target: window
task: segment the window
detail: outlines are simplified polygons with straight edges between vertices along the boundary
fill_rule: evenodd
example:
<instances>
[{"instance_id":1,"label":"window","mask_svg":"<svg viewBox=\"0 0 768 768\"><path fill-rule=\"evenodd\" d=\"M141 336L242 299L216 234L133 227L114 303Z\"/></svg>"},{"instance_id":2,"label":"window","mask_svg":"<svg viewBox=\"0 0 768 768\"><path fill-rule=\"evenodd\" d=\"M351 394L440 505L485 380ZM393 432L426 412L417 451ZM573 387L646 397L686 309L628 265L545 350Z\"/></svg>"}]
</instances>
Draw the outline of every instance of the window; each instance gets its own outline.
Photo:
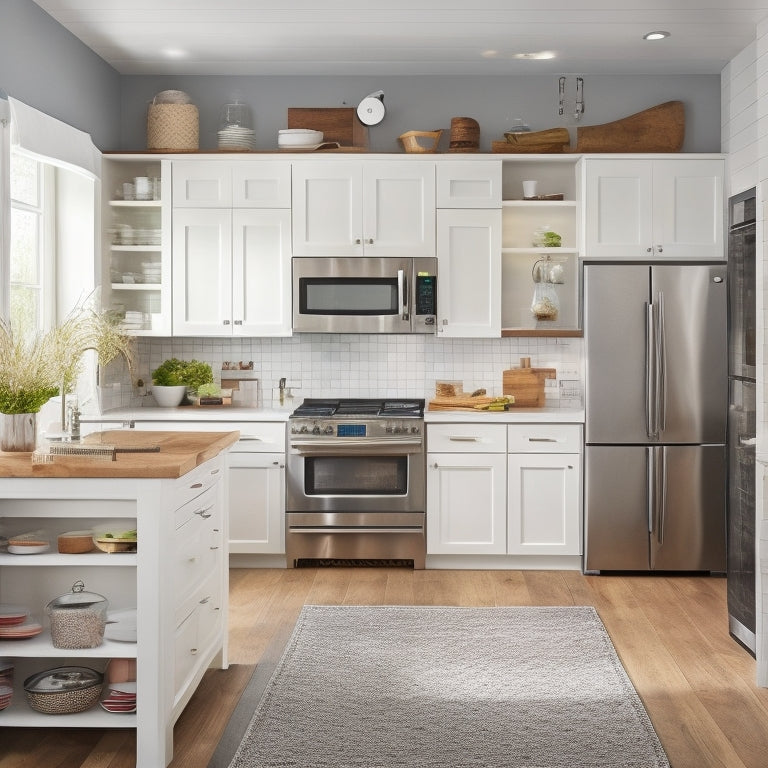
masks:
<instances>
[{"instance_id":1,"label":"window","mask_svg":"<svg viewBox=\"0 0 768 768\"><path fill-rule=\"evenodd\" d=\"M50 234L53 217L53 207L50 192L52 170L40 162L12 151L10 161L10 193L11 197L10 242L10 320L15 333L30 333L50 327L53 307L53 297L51 289L53 282L53 250Z\"/></svg>"}]
</instances>

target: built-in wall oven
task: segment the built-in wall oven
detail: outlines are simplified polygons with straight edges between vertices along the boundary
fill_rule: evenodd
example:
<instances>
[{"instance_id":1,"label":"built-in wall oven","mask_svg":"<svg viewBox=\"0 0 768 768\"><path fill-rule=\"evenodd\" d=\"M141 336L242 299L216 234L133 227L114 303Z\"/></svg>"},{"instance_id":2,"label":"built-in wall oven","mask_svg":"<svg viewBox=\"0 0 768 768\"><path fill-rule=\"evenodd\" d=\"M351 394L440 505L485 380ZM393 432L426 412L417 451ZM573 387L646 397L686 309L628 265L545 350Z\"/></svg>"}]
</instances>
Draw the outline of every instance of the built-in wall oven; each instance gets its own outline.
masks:
<instances>
[{"instance_id":1,"label":"built-in wall oven","mask_svg":"<svg viewBox=\"0 0 768 768\"><path fill-rule=\"evenodd\" d=\"M423 412L424 400L336 400L308 399L289 417L286 504L286 554L288 567L323 564L413 564L414 568L424 568L426 551L425 512L426 499Z\"/></svg>"},{"instance_id":2,"label":"built-in wall oven","mask_svg":"<svg viewBox=\"0 0 768 768\"><path fill-rule=\"evenodd\" d=\"M437 306L437 258L383 258L361 257L327 258L296 258L292 260L293 278L293 331L300 332L342 333L435 333Z\"/></svg>"}]
</instances>

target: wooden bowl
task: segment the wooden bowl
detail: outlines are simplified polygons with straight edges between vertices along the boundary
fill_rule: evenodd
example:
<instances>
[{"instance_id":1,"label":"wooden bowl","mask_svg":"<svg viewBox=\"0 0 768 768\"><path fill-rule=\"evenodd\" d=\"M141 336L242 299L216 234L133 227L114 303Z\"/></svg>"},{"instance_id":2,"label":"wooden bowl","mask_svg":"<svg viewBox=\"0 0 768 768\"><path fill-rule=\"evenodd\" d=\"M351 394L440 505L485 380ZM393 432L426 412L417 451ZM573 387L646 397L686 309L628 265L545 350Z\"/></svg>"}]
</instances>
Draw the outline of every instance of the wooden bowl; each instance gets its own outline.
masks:
<instances>
[{"instance_id":1,"label":"wooden bowl","mask_svg":"<svg viewBox=\"0 0 768 768\"><path fill-rule=\"evenodd\" d=\"M137 539L111 538L100 536L94 536L93 541L97 548L106 553L132 553L137 551Z\"/></svg>"},{"instance_id":2,"label":"wooden bowl","mask_svg":"<svg viewBox=\"0 0 768 768\"><path fill-rule=\"evenodd\" d=\"M404 148L407 153L433 153L437 151L438 145L443 132L442 129L433 131L409 131L403 134L398 137L403 144Z\"/></svg>"}]
</instances>

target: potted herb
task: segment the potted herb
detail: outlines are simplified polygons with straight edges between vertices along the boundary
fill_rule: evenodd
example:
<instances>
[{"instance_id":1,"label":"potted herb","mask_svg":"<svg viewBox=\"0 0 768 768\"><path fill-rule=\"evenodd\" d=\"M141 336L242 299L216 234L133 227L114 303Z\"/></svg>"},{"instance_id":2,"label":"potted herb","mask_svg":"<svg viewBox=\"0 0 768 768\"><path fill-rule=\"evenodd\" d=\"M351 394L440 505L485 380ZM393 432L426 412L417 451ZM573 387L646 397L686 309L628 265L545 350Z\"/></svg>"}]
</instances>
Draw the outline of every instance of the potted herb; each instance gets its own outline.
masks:
<instances>
[{"instance_id":1,"label":"potted herb","mask_svg":"<svg viewBox=\"0 0 768 768\"><path fill-rule=\"evenodd\" d=\"M119 330L120 318L113 313L94 309L88 302L78 306L57 326L46 332L25 335L17 332L7 322L0 320L0 451L34 451L36 432L36 414L54 395L61 394L63 414L65 395L72 390L82 369L83 355L88 350L96 350L100 365L105 365L118 356L123 357L132 369L134 354L134 339Z\"/></svg>"},{"instance_id":2,"label":"potted herb","mask_svg":"<svg viewBox=\"0 0 768 768\"><path fill-rule=\"evenodd\" d=\"M152 393L159 406L172 407L181 404L187 394L196 392L202 385L214 383L212 368L209 364L196 360L183 361L176 358L171 358L163 362L152 374L153 385Z\"/></svg>"}]
</instances>

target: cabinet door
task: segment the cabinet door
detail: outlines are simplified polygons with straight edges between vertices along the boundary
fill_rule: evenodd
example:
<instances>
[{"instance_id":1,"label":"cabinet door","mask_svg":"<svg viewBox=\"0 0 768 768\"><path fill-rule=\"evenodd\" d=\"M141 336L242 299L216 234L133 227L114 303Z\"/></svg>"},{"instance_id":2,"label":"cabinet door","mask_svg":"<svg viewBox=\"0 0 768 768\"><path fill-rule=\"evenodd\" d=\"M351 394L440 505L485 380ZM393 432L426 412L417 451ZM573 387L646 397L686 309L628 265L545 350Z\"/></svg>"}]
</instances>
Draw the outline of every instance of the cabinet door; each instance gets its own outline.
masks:
<instances>
[{"instance_id":1,"label":"cabinet door","mask_svg":"<svg viewBox=\"0 0 768 768\"><path fill-rule=\"evenodd\" d=\"M360 163L319 161L294 164L292 170L293 256L353 256L362 254L362 174Z\"/></svg>"},{"instance_id":2,"label":"cabinet door","mask_svg":"<svg viewBox=\"0 0 768 768\"><path fill-rule=\"evenodd\" d=\"M505 554L506 547L506 455L501 453L489 454L429 454L427 481L427 554Z\"/></svg>"},{"instance_id":3,"label":"cabinet door","mask_svg":"<svg viewBox=\"0 0 768 768\"><path fill-rule=\"evenodd\" d=\"M710 259L721 260L725 259L724 240L724 225L725 209L723 199L723 184L724 162L719 159L656 160L653 165L654 222L653 237L654 254L665 259Z\"/></svg>"},{"instance_id":4,"label":"cabinet door","mask_svg":"<svg viewBox=\"0 0 768 768\"><path fill-rule=\"evenodd\" d=\"M291 279L290 210L270 209L234 209L233 216L232 288L233 335L254 336L291 336Z\"/></svg>"},{"instance_id":5,"label":"cabinet door","mask_svg":"<svg viewBox=\"0 0 768 768\"><path fill-rule=\"evenodd\" d=\"M488 209L501 207L502 199L502 161L461 162L457 161L437 162L436 191L438 208L457 208L461 209L474 208Z\"/></svg>"},{"instance_id":6,"label":"cabinet door","mask_svg":"<svg viewBox=\"0 0 768 768\"><path fill-rule=\"evenodd\" d=\"M180 336L211 335L231 335L232 301L231 293L232 275L232 215L230 210L204 209L178 209L174 211L173 234L173 333Z\"/></svg>"},{"instance_id":7,"label":"cabinet door","mask_svg":"<svg viewBox=\"0 0 768 768\"><path fill-rule=\"evenodd\" d=\"M231 553L284 553L284 495L285 459L284 454L270 453L231 453L229 460L229 537Z\"/></svg>"},{"instance_id":8,"label":"cabinet door","mask_svg":"<svg viewBox=\"0 0 768 768\"><path fill-rule=\"evenodd\" d=\"M551 454L526 453L522 454L510 454L508 461L508 554L577 555L581 553L580 530L580 481L581 469L580 454Z\"/></svg>"},{"instance_id":9,"label":"cabinet door","mask_svg":"<svg viewBox=\"0 0 768 768\"><path fill-rule=\"evenodd\" d=\"M201 160L199 161L172 161L172 204L174 208L183 207L232 207L232 167L229 163L212 160Z\"/></svg>"},{"instance_id":10,"label":"cabinet door","mask_svg":"<svg viewBox=\"0 0 768 768\"><path fill-rule=\"evenodd\" d=\"M363 164L363 218L362 225L363 249L366 256L407 257L433 257L435 253L435 164L431 162L413 162L383 161Z\"/></svg>"},{"instance_id":11,"label":"cabinet door","mask_svg":"<svg viewBox=\"0 0 768 768\"><path fill-rule=\"evenodd\" d=\"M501 210L474 209L466 210L445 209L437 211L438 271L438 334L454 337L501 337Z\"/></svg>"},{"instance_id":12,"label":"cabinet door","mask_svg":"<svg viewBox=\"0 0 768 768\"><path fill-rule=\"evenodd\" d=\"M584 210L585 222L585 242L583 253L584 258L638 258L647 259L652 256L653 236L652 207L652 160L593 160L586 161L585 179L586 195Z\"/></svg>"},{"instance_id":13,"label":"cabinet door","mask_svg":"<svg viewBox=\"0 0 768 768\"><path fill-rule=\"evenodd\" d=\"M263 208L277 208L290 209L291 203L291 164L286 162L252 161L242 161L232 165L232 203L234 207Z\"/></svg>"}]
</instances>

